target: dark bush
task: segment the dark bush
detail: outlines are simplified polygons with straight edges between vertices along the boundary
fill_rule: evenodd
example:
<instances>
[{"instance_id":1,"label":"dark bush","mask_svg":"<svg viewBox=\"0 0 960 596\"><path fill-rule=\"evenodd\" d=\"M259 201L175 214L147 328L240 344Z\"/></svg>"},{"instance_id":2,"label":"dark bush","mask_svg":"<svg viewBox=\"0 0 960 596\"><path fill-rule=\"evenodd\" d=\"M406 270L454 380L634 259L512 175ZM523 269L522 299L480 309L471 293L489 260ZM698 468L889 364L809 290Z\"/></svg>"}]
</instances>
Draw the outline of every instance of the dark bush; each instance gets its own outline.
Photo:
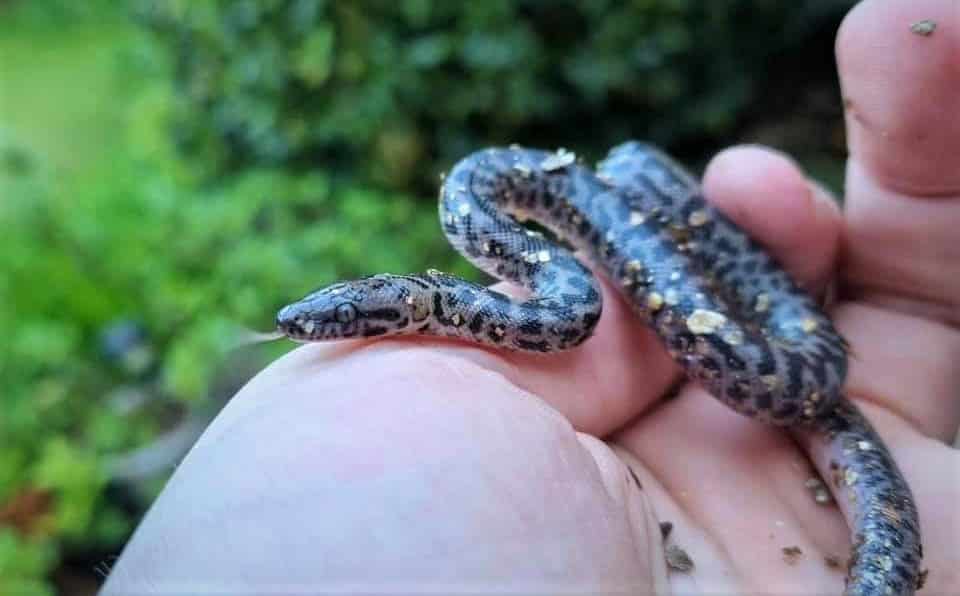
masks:
<instances>
[{"instance_id":1,"label":"dark bush","mask_svg":"<svg viewBox=\"0 0 960 596\"><path fill-rule=\"evenodd\" d=\"M624 137L644 137L666 145L701 143L714 147L718 137L730 132L759 92L770 60L789 52L802 53L811 36L833 26L852 0L815 0L787 3L759 0L669 0L623 1L489 0L462 3L443 0L352 1L296 0L205 0L193 2L152 1L140 4L143 17L175 53L178 98L175 134L181 148L210 174L217 175L258 163L346 171L396 187L428 189L441 169L470 150L493 143L519 142L538 145L564 145L596 155Z\"/></svg>"}]
</instances>

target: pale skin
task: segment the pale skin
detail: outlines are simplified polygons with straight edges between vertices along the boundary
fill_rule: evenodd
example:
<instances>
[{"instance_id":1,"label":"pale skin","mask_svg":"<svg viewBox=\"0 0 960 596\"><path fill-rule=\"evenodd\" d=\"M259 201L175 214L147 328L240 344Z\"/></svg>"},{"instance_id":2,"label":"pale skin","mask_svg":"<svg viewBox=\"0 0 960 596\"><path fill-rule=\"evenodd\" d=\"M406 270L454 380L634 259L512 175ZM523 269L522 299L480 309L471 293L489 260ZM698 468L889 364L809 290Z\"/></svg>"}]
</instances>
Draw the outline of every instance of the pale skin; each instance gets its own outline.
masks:
<instances>
[{"instance_id":1,"label":"pale skin","mask_svg":"<svg viewBox=\"0 0 960 596\"><path fill-rule=\"evenodd\" d=\"M573 352L550 356L499 353L469 345L419 338L305 346L278 360L242 390L210 426L153 506L117 563L103 593L279 592L744 593L840 593L849 541L847 526L835 507L817 505L804 485L812 468L792 435L734 414L694 384L680 384L676 399L662 400L680 376L656 340L609 291L597 336ZM772 251L801 282L817 292L836 274L838 299L831 309L836 323L854 347L846 393L861 406L891 448L918 499L929 579L921 594L950 594L960 582L960 455L952 446L960 420L960 8L953 0L866 0L852 11L838 34L837 55L846 107L850 155L843 212L791 160L769 149L743 145L718 154L703 179L708 197ZM667 573L658 522L673 522L670 541L690 554L697 566L689 573ZM927 18L939 25L929 38L910 33L910 25ZM803 552L793 564L785 562L782 548L796 546ZM826 564L827 556L841 560L839 569Z\"/></svg>"}]
</instances>

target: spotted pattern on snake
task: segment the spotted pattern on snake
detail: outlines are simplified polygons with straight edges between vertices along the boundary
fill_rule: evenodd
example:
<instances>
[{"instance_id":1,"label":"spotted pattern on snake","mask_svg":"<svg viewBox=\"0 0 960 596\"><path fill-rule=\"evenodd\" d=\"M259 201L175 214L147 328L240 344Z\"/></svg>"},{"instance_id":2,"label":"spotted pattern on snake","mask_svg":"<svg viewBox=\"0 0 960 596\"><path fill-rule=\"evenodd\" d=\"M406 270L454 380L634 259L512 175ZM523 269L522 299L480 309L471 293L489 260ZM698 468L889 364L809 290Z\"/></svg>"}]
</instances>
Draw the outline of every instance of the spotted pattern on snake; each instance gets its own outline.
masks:
<instances>
[{"instance_id":1,"label":"spotted pattern on snake","mask_svg":"<svg viewBox=\"0 0 960 596\"><path fill-rule=\"evenodd\" d=\"M594 171L565 151L549 152L518 147L486 149L466 157L451 170L440 189L439 208L443 230L452 245L479 268L496 277L523 286L530 296L519 299L434 270L418 275L383 274L328 286L282 309L277 316L278 329L293 340L312 341L418 333L454 337L501 349L548 352L574 348L591 335L601 314L602 296L598 281L572 251L580 251L618 287L639 316L657 333L668 351L689 376L737 412L777 425L802 428L814 436L811 455L829 463L833 489L850 525L853 543L845 595L914 594L922 556L917 514L912 494L887 448L859 410L841 392L847 369L847 345L825 313L756 242L704 199L697 181L672 159L649 145L633 141L615 147ZM548 234L524 226L528 219L540 225Z\"/></svg>"}]
</instances>

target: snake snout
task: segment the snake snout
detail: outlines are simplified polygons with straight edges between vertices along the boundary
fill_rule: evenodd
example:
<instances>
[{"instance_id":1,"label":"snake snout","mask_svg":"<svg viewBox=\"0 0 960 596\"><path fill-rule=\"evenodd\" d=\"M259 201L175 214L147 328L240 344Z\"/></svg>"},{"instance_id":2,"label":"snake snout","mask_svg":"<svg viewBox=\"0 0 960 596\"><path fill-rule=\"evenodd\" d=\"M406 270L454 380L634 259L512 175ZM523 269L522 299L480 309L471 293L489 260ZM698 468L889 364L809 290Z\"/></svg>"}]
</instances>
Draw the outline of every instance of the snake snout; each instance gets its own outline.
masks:
<instances>
[{"instance_id":1,"label":"snake snout","mask_svg":"<svg viewBox=\"0 0 960 596\"><path fill-rule=\"evenodd\" d=\"M301 337L304 331L302 314L296 305L288 305L280 310L277 314L276 319L276 327L279 332L288 337L294 338Z\"/></svg>"}]
</instances>

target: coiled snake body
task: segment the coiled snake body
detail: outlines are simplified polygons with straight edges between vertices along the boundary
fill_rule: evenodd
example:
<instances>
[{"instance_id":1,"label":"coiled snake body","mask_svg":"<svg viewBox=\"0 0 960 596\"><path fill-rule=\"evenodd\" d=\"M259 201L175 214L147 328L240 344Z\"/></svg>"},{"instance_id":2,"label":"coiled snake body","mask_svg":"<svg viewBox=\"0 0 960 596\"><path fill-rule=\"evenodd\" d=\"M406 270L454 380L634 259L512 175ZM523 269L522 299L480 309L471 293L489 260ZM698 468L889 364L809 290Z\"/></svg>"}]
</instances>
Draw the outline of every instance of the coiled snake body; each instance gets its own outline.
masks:
<instances>
[{"instance_id":1,"label":"coiled snake body","mask_svg":"<svg viewBox=\"0 0 960 596\"><path fill-rule=\"evenodd\" d=\"M456 337L498 348L550 352L575 347L590 336L601 314L601 292L595 277L567 248L519 223L529 218L590 257L621 290L638 314L653 328L684 371L733 409L777 425L807 428L813 435L812 456L829 462L835 492L851 528L853 547L848 570L846 594L912 594L917 585L922 555L916 509L911 492L886 447L859 411L841 392L847 365L847 346L825 314L754 241L702 198L698 183L670 158L644 143L628 142L613 149L595 172L577 163L572 154L513 147L480 151L460 161L446 178L440 192L440 218L450 243L476 265L498 278L527 287L531 298L520 300L434 270L420 275L379 275L326 287L279 311L277 328L293 340L312 341L418 333Z\"/></svg>"}]
</instances>

